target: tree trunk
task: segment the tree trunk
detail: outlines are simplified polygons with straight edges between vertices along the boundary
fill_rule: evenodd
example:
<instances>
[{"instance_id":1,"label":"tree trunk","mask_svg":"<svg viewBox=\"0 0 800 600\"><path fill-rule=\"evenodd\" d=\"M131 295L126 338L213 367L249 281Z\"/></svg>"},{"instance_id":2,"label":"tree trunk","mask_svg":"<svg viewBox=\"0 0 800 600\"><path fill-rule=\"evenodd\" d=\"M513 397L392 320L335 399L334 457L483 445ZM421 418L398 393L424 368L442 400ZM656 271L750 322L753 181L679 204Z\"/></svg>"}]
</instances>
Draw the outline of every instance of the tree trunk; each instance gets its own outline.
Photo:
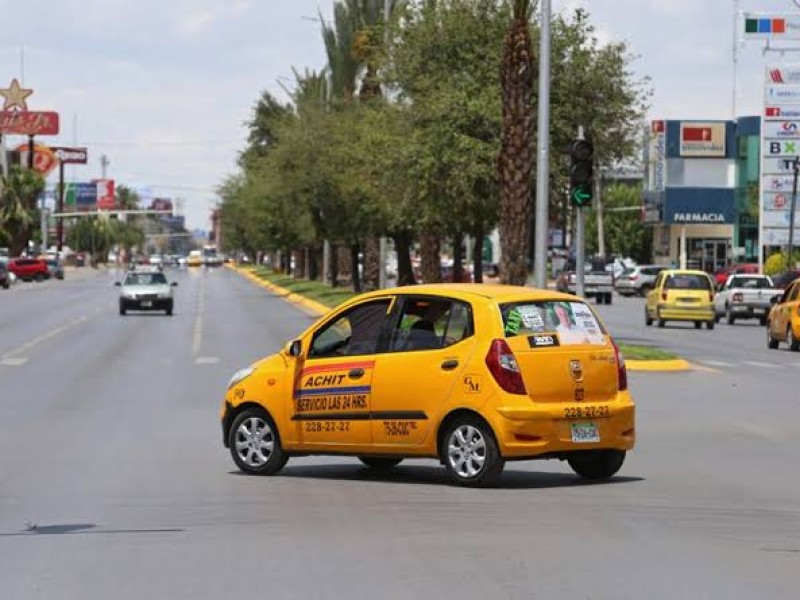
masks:
<instances>
[{"instance_id":1,"label":"tree trunk","mask_svg":"<svg viewBox=\"0 0 800 600\"><path fill-rule=\"evenodd\" d=\"M352 284L352 275L351 271L352 265L352 261L350 247L343 245L338 245L337 250L338 270L339 276L344 280L350 280Z\"/></svg>"},{"instance_id":2,"label":"tree trunk","mask_svg":"<svg viewBox=\"0 0 800 600\"><path fill-rule=\"evenodd\" d=\"M331 287L335 288L338 287L338 274L339 270L338 267L339 263L338 258L338 246L332 242L330 244L330 252L331 258L329 261L329 271L328 276Z\"/></svg>"},{"instance_id":3,"label":"tree trunk","mask_svg":"<svg viewBox=\"0 0 800 600\"><path fill-rule=\"evenodd\" d=\"M403 231L395 234L393 237L397 259L398 270L397 277L397 286L413 285L416 283L410 256L411 238L410 232Z\"/></svg>"},{"instance_id":4,"label":"tree trunk","mask_svg":"<svg viewBox=\"0 0 800 600\"><path fill-rule=\"evenodd\" d=\"M380 286L380 271L382 267L380 259L380 241L378 237L371 236L366 238L364 245L363 286L365 291L377 290Z\"/></svg>"},{"instance_id":5,"label":"tree trunk","mask_svg":"<svg viewBox=\"0 0 800 600\"><path fill-rule=\"evenodd\" d=\"M453 274L452 281L455 283L459 283L463 282L463 254L462 252L463 236L462 232L458 232L453 235L452 241L453 247Z\"/></svg>"},{"instance_id":6,"label":"tree trunk","mask_svg":"<svg viewBox=\"0 0 800 600\"><path fill-rule=\"evenodd\" d=\"M320 249L316 243L309 249L308 279L315 281L319 278L319 255Z\"/></svg>"},{"instance_id":7,"label":"tree trunk","mask_svg":"<svg viewBox=\"0 0 800 600\"><path fill-rule=\"evenodd\" d=\"M527 279L527 264L529 244L529 227L532 209L531 202L533 159L532 151L533 127L531 104L533 77L532 47L526 15L516 15L504 39L501 67L502 113L502 127L501 148L498 160L498 172L501 189L500 213L501 267L501 282L511 284L524 285Z\"/></svg>"},{"instance_id":8,"label":"tree trunk","mask_svg":"<svg viewBox=\"0 0 800 600\"><path fill-rule=\"evenodd\" d=\"M427 230L422 232L420 239L421 263L421 272L423 283L439 283L442 279L441 269L440 240L439 236L431 230Z\"/></svg>"},{"instance_id":9,"label":"tree trunk","mask_svg":"<svg viewBox=\"0 0 800 600\"><path fill-rule=\"evenodd\" d=\"M473 251L473 261L474 283L483 283L483 255L484 233L482 224L477 226L476 226L472 233L475 239L475 245Z\"/></svg>"},{"instance_id":10,"label":"tree trunk","mask_svg":"<svg viewBox=\"0 0 800 600\"><path fill-rule=\"evenodd\" d=\"M359 243L353 243L350 247L351 273L351 280L354 293L362 293L361 279L359 271Z\"/></svg>"}]
</instances>

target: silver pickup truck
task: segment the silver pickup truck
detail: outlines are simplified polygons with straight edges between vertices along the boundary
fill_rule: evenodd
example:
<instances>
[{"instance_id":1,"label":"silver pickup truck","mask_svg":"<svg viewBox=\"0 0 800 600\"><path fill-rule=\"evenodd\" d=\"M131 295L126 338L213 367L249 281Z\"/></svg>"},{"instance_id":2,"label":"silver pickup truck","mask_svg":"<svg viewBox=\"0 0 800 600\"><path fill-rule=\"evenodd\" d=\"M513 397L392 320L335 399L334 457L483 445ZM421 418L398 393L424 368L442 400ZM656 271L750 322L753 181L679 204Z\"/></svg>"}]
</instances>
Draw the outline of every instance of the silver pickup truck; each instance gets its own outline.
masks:
<instances>
[{"instance_id":1,"label":"silver pickup truck","mask_svg":"<svg viewBox=\"0 0 800 600\"><path fill-rule=\"evenodd\" d=\"M588 298L594 298L598 304L612 304L613 293L614 289L614 275L610 272L595 270L584 272L584 296ZM558 290L565 293L576 294L576 275L574 271L566 271L561 274L557 281L556 286Z\"/></svg>"},{"instance_id":2,"label":"silver pickup truck","mask_svg":"<svg viewBox=\"0 0 800 600\"><path fill-rule=\"evenodd\" d=\"M734 274L730 276L715 297L715 318L717 322L724 316L729 324L734 324L737 319L759 319L762 325L766 325L767 319L771 306L771 299L780 295L782 291L775 288L771 279L765 275Z\"/></svg>"}]
</instances>

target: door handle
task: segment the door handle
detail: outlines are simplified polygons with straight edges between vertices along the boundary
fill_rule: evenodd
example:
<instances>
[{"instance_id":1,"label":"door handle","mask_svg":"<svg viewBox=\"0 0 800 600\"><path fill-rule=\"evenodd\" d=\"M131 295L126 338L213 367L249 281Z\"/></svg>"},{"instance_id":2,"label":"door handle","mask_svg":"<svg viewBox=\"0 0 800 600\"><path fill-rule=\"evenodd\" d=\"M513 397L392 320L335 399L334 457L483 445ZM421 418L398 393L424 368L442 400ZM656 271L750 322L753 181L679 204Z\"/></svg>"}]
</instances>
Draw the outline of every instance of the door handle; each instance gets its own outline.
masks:
<instances>
[{"instance_id":1,"label":"door handle","mask_svg":"<svg viewBox=\"0 0 800 600\"><path fill-rule=\"evenodd\" d=\"M445 360L445 361L441 363L441 369L447 371L452 370L456 368L459 364L458 360L452 359L448 360Z\"/></svg>"},{"instance_id":2,"label":"door handle","mask_svg":"<svg viewBox=\"0 0 800 600\"><path fill-rule=\"evenodd\" d=\"M361 368L355 368L350 370L348 374L349 378L354 379L358 379L364 376L364 370Z\"/></svg>"}]
</instances>

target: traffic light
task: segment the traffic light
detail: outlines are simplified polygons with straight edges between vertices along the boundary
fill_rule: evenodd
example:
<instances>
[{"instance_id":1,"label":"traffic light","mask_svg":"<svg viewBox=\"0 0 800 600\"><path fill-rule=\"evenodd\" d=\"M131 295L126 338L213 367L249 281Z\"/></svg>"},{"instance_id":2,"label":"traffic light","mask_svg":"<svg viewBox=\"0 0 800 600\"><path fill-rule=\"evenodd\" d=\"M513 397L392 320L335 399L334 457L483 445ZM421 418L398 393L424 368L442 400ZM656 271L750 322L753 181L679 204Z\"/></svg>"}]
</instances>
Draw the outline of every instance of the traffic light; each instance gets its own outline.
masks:
<instances>
[{"instance_id":1,"label":"traffic light","mask_svg":"<svg viewBox=\"0 0 800 600\"><path fill-rule=\"evenodd\" d=\"M581 208L591 204L593 196L593 155L594 151L593 144L586 140L579 139L572 142L569 149L570 161L570 200L573 206Z\"/></svg>"}]
</instances>

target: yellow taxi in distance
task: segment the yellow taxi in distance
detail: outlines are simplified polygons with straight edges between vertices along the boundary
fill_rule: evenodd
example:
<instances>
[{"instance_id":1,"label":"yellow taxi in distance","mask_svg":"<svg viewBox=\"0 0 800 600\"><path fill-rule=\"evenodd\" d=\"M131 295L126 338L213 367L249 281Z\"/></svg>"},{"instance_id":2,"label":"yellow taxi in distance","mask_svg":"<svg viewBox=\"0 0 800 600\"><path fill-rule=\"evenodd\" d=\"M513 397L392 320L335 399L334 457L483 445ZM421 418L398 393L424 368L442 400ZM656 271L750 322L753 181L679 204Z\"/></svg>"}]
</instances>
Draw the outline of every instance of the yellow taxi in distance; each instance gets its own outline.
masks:
<instances>
[{"instance_id":1,"label":"yellow taxi in distance","mask_svg":"<svg viewBox=\"0 0 800 600\"><path fill-rule=\"evenodd\" d=\"M705 322L708 329L714 329L715 321L714 292L714 284L710 276L703 271L689 270L664 270L659 273L651 291L647 295L645 310L645 322L648 327L656 320L659 327L664 327L667 321L675 321L694 322L695 328L700 329Z\"/></svg>"},{"instance_id":2,"label":"yellow taxi in distance","mask_svg":"<svg viewBox=\"0 0 800 600\"><path fill-rule=\"evenodd\" d=\"M194 250L190 252L190 253L187 259L187 266L192 267L198 267L203 265L203 260L202 253L198 250Z\"/></svg>"},{"instance_id":3,"label":"yellow taxi in distance","mask_svg":"<svg viewBox=\"0 0 800 600\"><path fill-rule=\"evenodd\" d=\"M406 458L439 458L454 483L469 486L487 485L500 474L506 461L543 458L564 460L583 478L602 479L615 475L635 441L634 411L623 357L595 313L582 299L568 294L511 286L472 284L433 284L376 291L356 297L327 314L278 353L236 373L230 381L221 412L224 443L237 466L247 474L277 474L291 455L328 454L353 455L370 468L390 469Z\"/></svg>"},{"instance_id":4,"label":"yellow taxi in distance","mask_svg":"<svg viewBox=\"0 0 800 600\"><path fill-rule=\"evenodd\" d=\"M769 313L767 324L767 344L770 349L776 349L781 341L787 342L790 351L800 351L800 279L794 281L775 302Z\"/></svg>"}]
</instances>

